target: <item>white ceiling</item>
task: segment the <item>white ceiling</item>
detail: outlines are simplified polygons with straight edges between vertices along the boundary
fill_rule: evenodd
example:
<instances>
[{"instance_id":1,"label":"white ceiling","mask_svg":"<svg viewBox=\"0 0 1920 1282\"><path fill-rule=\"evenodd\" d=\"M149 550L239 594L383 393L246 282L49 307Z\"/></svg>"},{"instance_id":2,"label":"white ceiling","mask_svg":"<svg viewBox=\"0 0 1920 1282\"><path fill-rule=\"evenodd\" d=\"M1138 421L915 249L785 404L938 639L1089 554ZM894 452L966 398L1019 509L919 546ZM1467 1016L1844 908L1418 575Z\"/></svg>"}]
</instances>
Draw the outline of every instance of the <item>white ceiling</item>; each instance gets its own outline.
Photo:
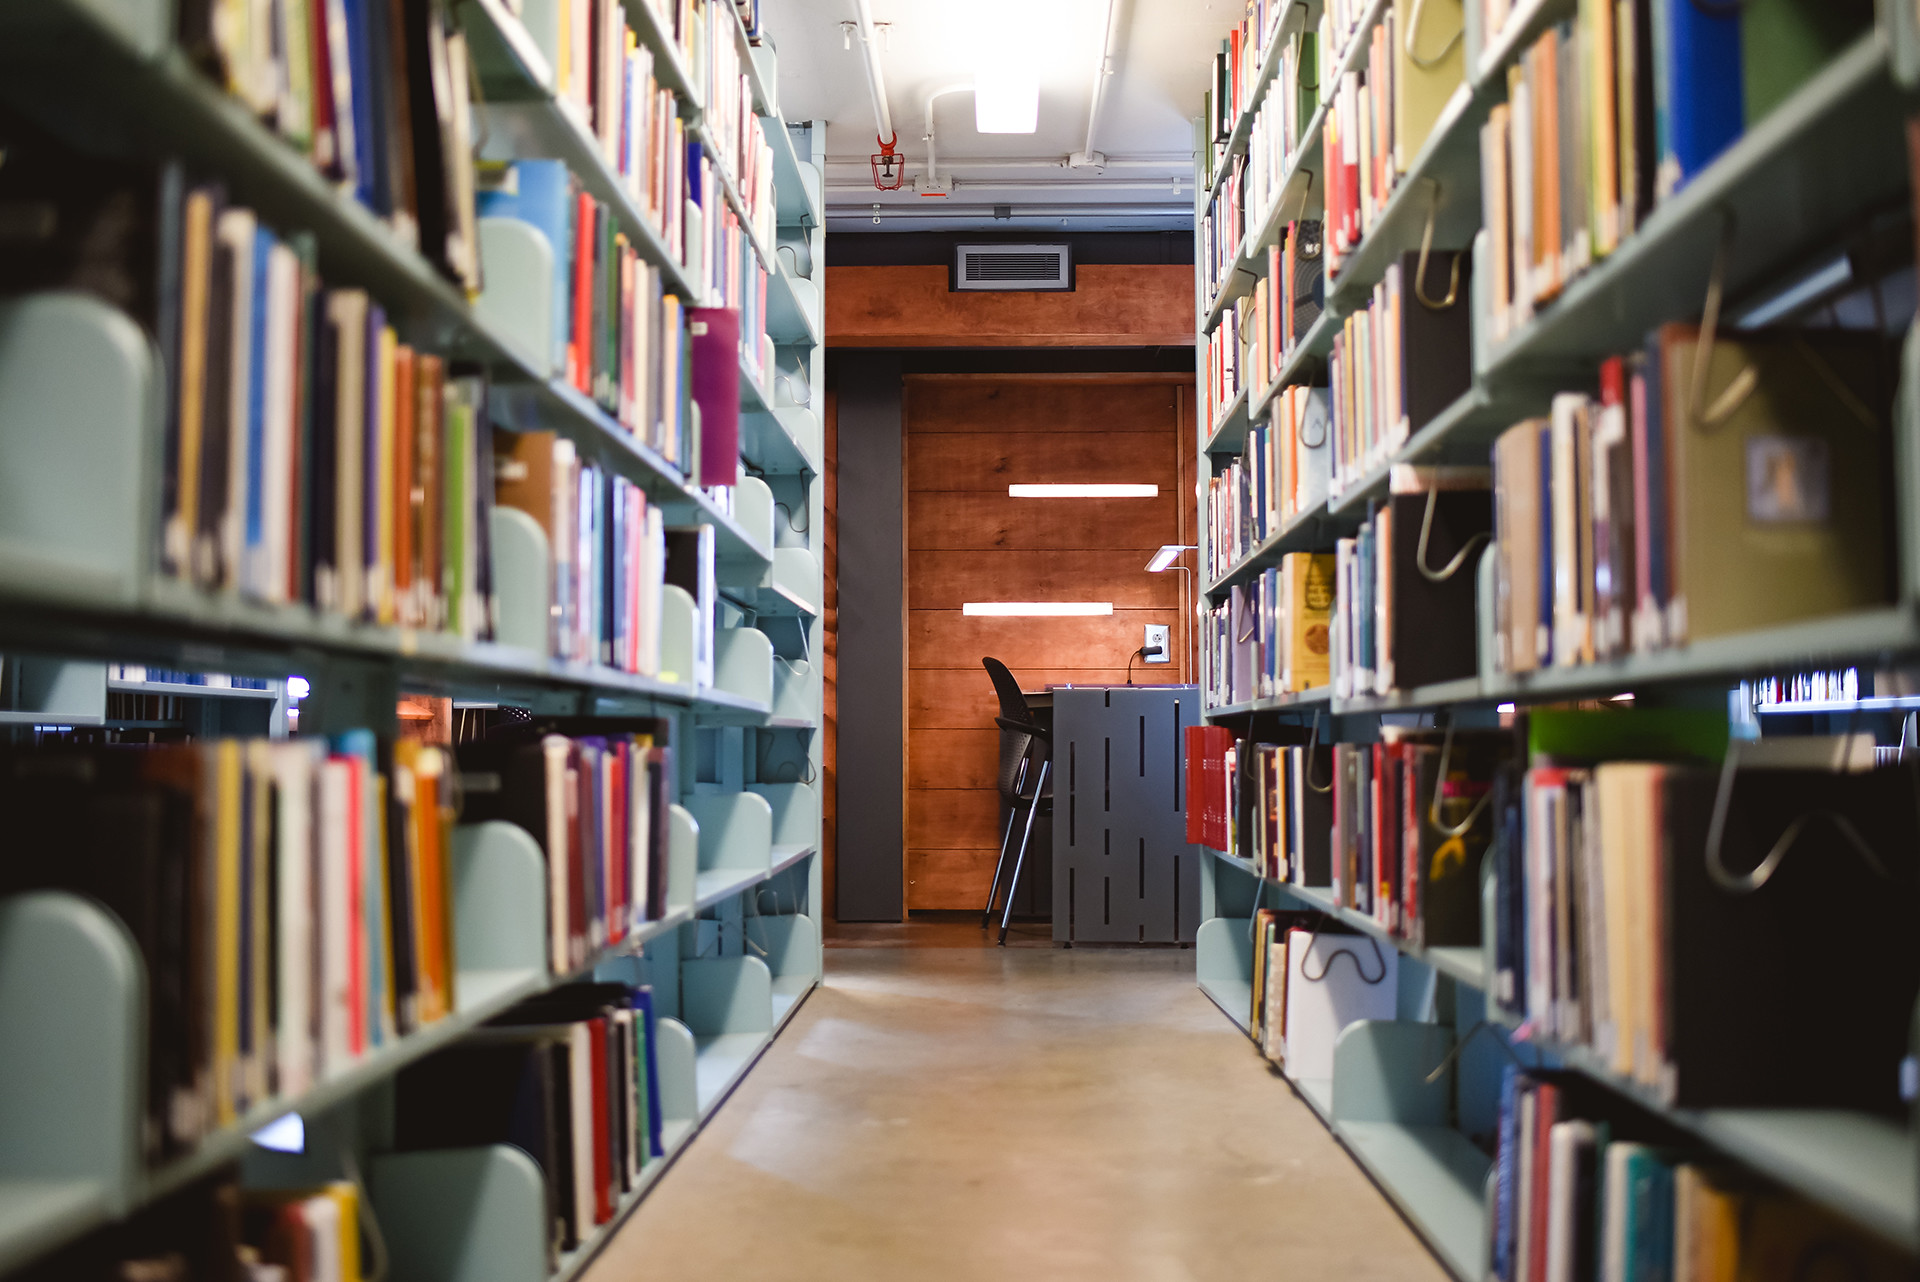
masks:
<instances>
[{"instance_id":1,"label":"white ceiling","mask_svg":"<svg viewBox=\"0 0 1920 1282\"><path fill-rule=\"evenodd\" d=\"M779 53L777 96L785 119L827 121L826 201L834 230L865 231L961 228L1183 229L1192 227L1193 125L1220 40L1245 11L1239 0L1118 0L1114 58L1093 148L1108 159L1104 169L1067 169L1067 158L1085 147L1090 103L1105 34L1109 0L870 0L874 22L885 25L879 56L900 151L909 157L907 185L897 193L872 191L868 156L876 150L874 117L857 32L847 49L842 24L855 18L854 0L762 0L762 23ZM1041 72L1039 127L1033 135L981 135L975 131L971 93L939 98L934 117L941 173L956 179L951 196L926 196L912 190L926 172L925 102L931 90L969 82L983 41L993 57L1030 50ZM995 205L1010 206L1011 218L995 220ZM873 225L871 206L882 204L881 225Z\"/></svg>"}]
</instances>

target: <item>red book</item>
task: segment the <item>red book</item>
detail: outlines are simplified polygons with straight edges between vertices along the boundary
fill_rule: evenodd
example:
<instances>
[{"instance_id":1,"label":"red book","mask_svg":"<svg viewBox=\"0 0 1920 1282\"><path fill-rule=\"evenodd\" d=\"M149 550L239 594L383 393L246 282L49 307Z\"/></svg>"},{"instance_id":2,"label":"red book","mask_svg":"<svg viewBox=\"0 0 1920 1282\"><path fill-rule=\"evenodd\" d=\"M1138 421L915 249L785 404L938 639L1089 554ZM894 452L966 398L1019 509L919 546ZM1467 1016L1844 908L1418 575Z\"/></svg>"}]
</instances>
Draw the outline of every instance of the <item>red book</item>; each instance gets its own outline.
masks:
<instances>
[{"instance_id":1,"label":"red book","mask_svg":"<svg viewBox=\"0 0 1920 1282\"><path fill-rule=\"evenodd\" d=\"M1194 726L1186 729L1187 767L1187 823L1189 843L1205 845L1224 852L1228 846L1228 818L1226 811L1227 782L1225 772L1225 755L1234 742L1232 730L1221 726Z\"/></svg>"},{"instance_id":2,"label":"red book","mask_svg":"<svg viewBox=\"0 0 1920 1282\"><path fill-rule=\"evenodd\" d=\"M593 274L597 236L596 218L598 207L592 196L583 192L578 194L573 242L573 275L572 320L567 351L568 381L581 392L590 392L592 375L592 322Z\"/></svg>"},{"instance_id":3,"label":"red book","mask_svg":"<svg viewBox=\"0 0 1920 1282\"><path fill-rule=\"evenodd\" d=\"M609 1087L607 1068L607 1021L603 1018L588 1020L591 1041L590 1062L592 1095L594 1210L596 1224L611 1221L614 1212L612 1190L612 1161L610 1148Z\"/></svg>"},{"instance_id":4,"label":"red book","mask_svg":"<svg viewBox=\"0 0 1920 1282\"><path fill-rule=\"evenodd\" d=\"M1530 1236L1526 1278L1542 1282L1547 1278L1548 1227L1551 1198L1551 1157L1550 1130L1558 1120L1558 1087L1550 1082L1542 1082L1536 1089L1535 1126L1533 1136L1532 1187L1524 1191L1533 1228Z\"/></svg>"},{"instance_id":5,"label":"red book","mask_svg":"<svg viewBox=\"0 0 1920 1282\"><path fill-rule=\"evenodd\" d=\"M631 841L629 825L629 744L623 740L613 743L608 753L609 803L609 908L606 938L610 944L619 943L627 934Z\"/></svg>"}]
</instances>

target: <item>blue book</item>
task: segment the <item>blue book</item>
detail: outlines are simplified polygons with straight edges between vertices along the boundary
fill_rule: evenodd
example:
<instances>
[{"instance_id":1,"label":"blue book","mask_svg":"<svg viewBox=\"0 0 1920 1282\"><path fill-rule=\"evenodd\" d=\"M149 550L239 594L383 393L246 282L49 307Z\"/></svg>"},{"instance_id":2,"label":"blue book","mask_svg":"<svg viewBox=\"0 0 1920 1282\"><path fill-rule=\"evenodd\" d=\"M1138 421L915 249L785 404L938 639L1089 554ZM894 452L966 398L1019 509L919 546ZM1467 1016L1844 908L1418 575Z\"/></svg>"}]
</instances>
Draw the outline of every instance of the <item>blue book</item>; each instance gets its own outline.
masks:
<instances>
[{"instance_id":1,"label":"blue book","mask_svg":"<svg viewBox=\"0 0 1920 1282\"><path fill-rule=\"evenodd\" d=\"M1514 1282L1514 1250L1516 1233L1515 1206L1519 1138L1518 1093L1519 1068L1510 1062L1503 1069L1499 1100L1494 1222L1491 1269L1492 1276L1500 1282Z\"/></svg>"},{"instance_id":2,"label":"blue book","mask_svg":"<svg viewBox=\"0 0 1920 1282\"><path fill-rule=\"evenodd\" d=\"M369 1048L384 1044L393 1029L388 1012L387 994L389 989L386 946L388 918L382 852L385 829L376 738L371 730L357 728L333 737L332 750L361 762L362 894L362 918L367 932L362 942L367 976L365 1024Z\"/></svg>"},{"instance_id":3,"label":"blue book","mask_svg":"<svg viewBox=\"0 0 1920 1282\"><path fill-rule=\"evenodd\" d=\"M264 545L264 446L267 370L268 287L269 263L278 239L263 226L256 230L254 253L250 369L247 440L247 468L244 502L244 544L240 570L242 583L258 588L257 571Z\"/></svg>"},{"instance_id":4,"label":"blue book","mask_svg":"<svg viewBox=\"0 0 1920 1282\"><path fill-rule=\"evenodd\" d=\"M1744 85L1739 5L1706 4L1703 0L1658 0L1661 12L1655 29L1658 117L1665 119L1657 181L1658 198L1669 198L1738 139L1744 128Z\"/></svg>"},{"instance_id":5,"label":"blue book","mask_svg":"<svg viewBox=\"0 0 1920 1282\"><path fill-rule=\"evenodd\" d=\"M374 96L374 63L369 26L368 0L341 0L345 21L348 57L348 77L351 83L352 161L353 190L357 199L369 208L379 211L375 186L380 170L376 148L376 114Z\"/></svg>"},{"instance_id":6,"label":"blue book","mask_svg":"<svg viewBox=\"0 0 1920 1282\"><path fill-rule=\"evenodd\" d=\"M642 1060L646 1079L646 1115L648 1147L652 1158L664 1157L662 1137L662 1115L658 1063L658 1033L653 996L650 986L641 985L632 989L632 1005L643 1032Z\"/></svg>"},{"instance_id":7,"label":"blue book","mask_svg":"<svg viewBox=\"0 0 1920 1282\"><path fill-rule=\"evenodd\" d=\"M478 216L511 218L531 225L544 235L552 252L553 272L552 303L553 327L552 370L564 370L571 318L570 295L574 194L570 176L564 161L520 159L513 163L511 180L504 189L481 191L478 202Z\"/></svg>"}]
</instances>

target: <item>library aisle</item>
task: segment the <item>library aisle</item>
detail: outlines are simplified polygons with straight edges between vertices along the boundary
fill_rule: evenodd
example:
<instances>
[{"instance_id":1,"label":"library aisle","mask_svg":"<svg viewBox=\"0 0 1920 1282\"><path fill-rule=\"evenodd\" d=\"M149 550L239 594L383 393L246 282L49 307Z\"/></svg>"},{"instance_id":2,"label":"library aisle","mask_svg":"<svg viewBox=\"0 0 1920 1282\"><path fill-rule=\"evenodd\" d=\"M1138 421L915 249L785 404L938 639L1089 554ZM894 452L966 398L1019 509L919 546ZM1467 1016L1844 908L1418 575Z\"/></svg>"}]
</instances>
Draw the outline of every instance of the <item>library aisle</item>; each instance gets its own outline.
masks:
<instances>
[{"instance_id":1,"label":"library aisle","mask_svg":"<svg viewBox=\"0 0 1920 1282\"><path fill-rule=\"evenodd\" d=\"M1444 1279L1444 1271L1309 1110L1289 1092L1192 983L1193 952L1185 949L1058 948L1032 934L1004 950L964 944L965 930L915 924L867 947L829 947L825 982L583 1277L590 1282L652 1277L910 1278L922 1282L1014 1276L1163 1282L1265 1275L1410 1282Z\"/></svg>"}]
</instances>

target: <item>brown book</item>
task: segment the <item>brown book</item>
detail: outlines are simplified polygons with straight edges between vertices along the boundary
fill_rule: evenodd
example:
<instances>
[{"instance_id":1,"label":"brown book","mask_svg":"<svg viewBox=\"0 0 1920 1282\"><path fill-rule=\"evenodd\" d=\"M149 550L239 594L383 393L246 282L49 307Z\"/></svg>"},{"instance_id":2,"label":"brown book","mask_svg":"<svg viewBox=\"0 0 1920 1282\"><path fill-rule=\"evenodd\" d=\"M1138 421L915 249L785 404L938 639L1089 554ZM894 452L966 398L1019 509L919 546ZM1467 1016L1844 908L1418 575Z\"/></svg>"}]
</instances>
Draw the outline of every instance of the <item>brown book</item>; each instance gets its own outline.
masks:
<instances>
[{"instance_id":1,"label":"brown book","mask_svg":"<svg viewBox=\"0 0 1920 1282\"><path fill-rule=\"evenodd\" d=\"M392 574L397 620L404 626L419 627L423 622L416 609L414 569L416 526L416 355L410 347L400 343L395 350L394 381L393 491L392 498L394 533Z\"/></svg>"}]
</instances>

